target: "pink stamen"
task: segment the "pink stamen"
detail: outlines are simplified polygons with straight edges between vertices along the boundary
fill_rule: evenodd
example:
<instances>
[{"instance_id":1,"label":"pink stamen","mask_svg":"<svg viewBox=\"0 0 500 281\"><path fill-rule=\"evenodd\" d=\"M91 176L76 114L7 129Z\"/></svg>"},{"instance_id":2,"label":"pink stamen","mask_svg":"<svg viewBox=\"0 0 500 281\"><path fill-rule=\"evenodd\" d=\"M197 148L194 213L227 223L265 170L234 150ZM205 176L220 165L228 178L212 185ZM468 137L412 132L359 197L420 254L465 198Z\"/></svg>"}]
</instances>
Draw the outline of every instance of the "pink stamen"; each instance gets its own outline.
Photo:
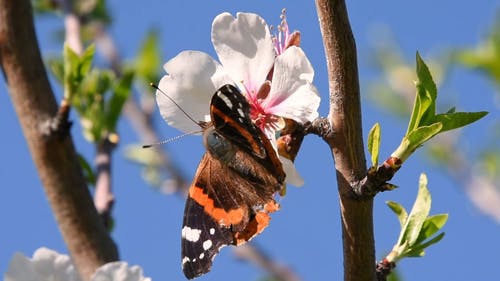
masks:
<instances>
[{"instance_id":1,"label":"pink stamen","mask_svg":"<svg viewBox=\"0 0 500 281\"><path fill-rule=\"evenodd\" d=\"M290 36L289 27L286 20L286 11L284 8L280 17L281 21L280 25L278 25L276 34L273 36L274 48L277 56L283 53L287 47L290 39Z\"/></svg>"}]
</instances>

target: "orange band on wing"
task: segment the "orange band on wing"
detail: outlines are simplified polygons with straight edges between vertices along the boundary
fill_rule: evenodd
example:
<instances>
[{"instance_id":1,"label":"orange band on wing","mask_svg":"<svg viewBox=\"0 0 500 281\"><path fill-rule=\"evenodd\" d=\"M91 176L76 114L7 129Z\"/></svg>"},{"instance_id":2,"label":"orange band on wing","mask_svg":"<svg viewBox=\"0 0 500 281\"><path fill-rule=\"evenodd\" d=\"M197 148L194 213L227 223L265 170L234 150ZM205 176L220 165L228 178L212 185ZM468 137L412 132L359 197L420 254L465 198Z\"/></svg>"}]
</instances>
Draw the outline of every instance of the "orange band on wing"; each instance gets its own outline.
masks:
<instances>
[{"instance_id":1,"label":"orange band on wing","mask_svg":"<svg viewBox=\"0 0 500 281\"><path fill-rule=\"evenodd\" d=\"M204 193L202 188L196 186L192 186L189 191L189 196L195 201L199 204L204 207L204 211L214 219L220 224L226 226L239 224L243 220L244 214L244 209L242 208L233 209L229 211L225 211L223 208L219 208L215 207L214 202L208 195Z\"/></svg>"},{"instance_id":2,"label":"orange band on wing","mask_svg":"<svg viewBox=\"0 0 500 281\"><path fill-rule=\"evenodd\" d=\"M280 206L280 205L275 202L274 200L270 200L269 202L265 204L264 209L266 212L271 213L276 211L279 210Z\"/></svg>"},{"instance_id":3,"label":"orange band on wing","mask_svg":"<svg viewBox=\"0 0 500 281\"><path fill-rule=\"evenodd\" d=\"M233 243L238 246L248 241L261 232L268 226L270 221L270 217L267 213L263 212L258 212L253 219L252 219L244 230L235 234Z\"/></svg>"},{"instance_id":4,"label":"orange band on wing","mask_svg":"<svg viewBox=\"0 0 500 281\"><path fill-rule=\"evenodd\" d=\"M271 218L268 213L274 212L279 210L279 205L274 200L270 200L264 207L264 211L257 212L253 218L248 224L244 230L235 234L233 243L236 245L240 245L250 240L255 236L262 232L269 224Z\"/></svg>"}]
</instances>

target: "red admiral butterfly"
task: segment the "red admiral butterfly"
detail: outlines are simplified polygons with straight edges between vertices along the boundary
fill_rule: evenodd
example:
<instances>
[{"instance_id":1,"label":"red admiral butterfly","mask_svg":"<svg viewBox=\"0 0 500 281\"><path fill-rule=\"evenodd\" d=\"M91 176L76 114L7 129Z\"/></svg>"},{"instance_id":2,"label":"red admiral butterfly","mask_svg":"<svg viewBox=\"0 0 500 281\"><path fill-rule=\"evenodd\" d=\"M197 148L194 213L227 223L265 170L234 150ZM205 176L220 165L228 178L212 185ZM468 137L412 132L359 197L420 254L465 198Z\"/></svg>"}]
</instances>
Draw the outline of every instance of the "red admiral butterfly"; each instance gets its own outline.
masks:
<instances>
[{"instance_id":1,"label":"red admiral butterfly","mask_svg":"<svg viewBox=\"0 0 500 281\"><path fill-rule=\"evenodd\" d=\"M284 188L285 174L273 146L261 130L251 121L249 103L236 87L228 84L221 87L212 97L210 105L211 123L202 122L204 144L207 150L199 165L188 195L185 207L182 234L182 265L185 276L189 279L197 277L209 271L215 256L225 245L241 245L263 231L269 223L270 219L269 213L279 210L279 205L275 201L273 195Z\"/></svg>"}]
</instances>

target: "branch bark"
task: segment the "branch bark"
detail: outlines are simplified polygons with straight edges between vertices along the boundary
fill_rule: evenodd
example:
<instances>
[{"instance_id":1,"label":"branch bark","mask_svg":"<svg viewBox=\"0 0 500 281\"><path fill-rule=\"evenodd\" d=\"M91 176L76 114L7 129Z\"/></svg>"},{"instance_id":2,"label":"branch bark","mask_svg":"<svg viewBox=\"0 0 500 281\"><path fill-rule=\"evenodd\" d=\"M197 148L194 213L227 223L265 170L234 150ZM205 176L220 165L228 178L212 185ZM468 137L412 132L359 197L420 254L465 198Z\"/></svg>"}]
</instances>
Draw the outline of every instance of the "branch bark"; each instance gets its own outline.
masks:
<instances>
[{"instance_id":1,"label":"branch bark","mask_svg":"<svg viewBox=\"0 0 500 281\"><path fill-rule=\"evenodd\" d=\"M111 136L109 136L95 144L97 152L95 159L96 169L96 180L94 196L94 204L99 214L106 229L110 231L112 224L112 211L115 200L115 197L112 190L112 172L111 168L112 164L112 152L117 143L110 141Z\"/></svg>"},{"instance_id":2,"label":"branch bark","mask_svg":"<svg viewBox=\"0 0 500 281\"><path fill-rule=\"evenodd\" d=\"M74 262L83 280L88 280L93 272L101 265L119 259L116 247L100 220L93 203L79 164L79 161L67 128L58 134L51 125L54 118L57 114L58 108L54 95L50 87L41 57L34 30L31 2L27 0L12 1L8 0L0 0L0 62L9 87L9 92L34 161L38 171L48 199L64 239L68 247Z\"/></svg>"},{"instance_id":3,"label":"branch bark","mask_svg":"<svg viewBox=\"0 0 500 281\"><path fill-rule=\"evenodd\" d=\"M316 0L317 11L324 44L328 70L330 106L329 119L335 137L326 138L334 157L341 208L344 261L344 280L353 281L376 280L375 271L375 253L373 233L373 201L372 197L361 199L353 196L352 186L366 176L366 164L363 145L361 115L356 49L355 43L349 22L345 2L341 0Z\"/></svg>"}]
</instances>

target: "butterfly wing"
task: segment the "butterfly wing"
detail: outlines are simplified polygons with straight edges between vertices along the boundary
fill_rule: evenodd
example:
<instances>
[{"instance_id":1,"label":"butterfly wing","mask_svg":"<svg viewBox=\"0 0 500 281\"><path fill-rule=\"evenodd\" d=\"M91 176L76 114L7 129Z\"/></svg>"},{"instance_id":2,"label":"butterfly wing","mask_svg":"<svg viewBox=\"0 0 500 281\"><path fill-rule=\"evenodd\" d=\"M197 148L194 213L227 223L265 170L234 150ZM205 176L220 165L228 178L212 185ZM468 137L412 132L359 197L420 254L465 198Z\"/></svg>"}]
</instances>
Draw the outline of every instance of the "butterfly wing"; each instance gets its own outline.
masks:
<instances>
[{"instance_id":1,"label":"butterfly wing","mask_svg":"<svg viewBox=\"0 0 500 281\"><path fill-rule=\"evenodd\" d=\"M221 87L212 97L210 109L211 119L216 131L220 133L225 138L236 145L237 147L246 151L257 157L258 162L263 165L273 174L280 179L285 177L281 162L278 158L276 153L272 145L265 135L252 121L250 115L250 106L247 100L235 86L228 84Z\"/></svg>"},{"instance_id":2,"label":"butterfly wing","mask_svg":"<svg viewBox=\"0 0 500 281\"><path fill-rule=\"evenodd\" d=\"M266 152L259 134L260 129L255 126L251 120L250 115L250 106L247 100L242 95L237 88L229 84L221 87L212 97L210 109L211 119L216 130L233 143L237 144L239 148L246 150L251 153L260 158L266 158Z\"/></svg>"},{"instance_id":3,"label":"butterfly wing","mask_svg":"<svg viewBox=\"0 0 500 281\"><path fill-rule=\"evenodd\" d=\"M223 246L230 244L234 241L230 228L221 227L218 221L214 220L211 213L205 210L209 198L198 194L198 198L194 193L198 190L206 188L206 180L209 176L210 168L210 156L206 153L199 166L197 174L190 190L190 194L187 199L185 207L182 232L181 250L182 258L182 266L185 276L189 279L197 277L209 271L211 267L213 259Z\"/></svg>"},{"instance_id":4,"label":"butterfly wing","mask_svg":"<svg viewBox=\"0 0 500 281\"><path fill-rule=\"evenodd\" d=\"M183 270L187 278L194 278L209 271L212 264L213 259L223 246L230 245L239 245L249 240L264 230L269 223L270 219L269 213L276 211L280 208L273 198L273 194L282 188L282 183L269 174L263 177L259 177L253 173L262 172L263 167L257 165L256 169L239 167L242 169L235 170L225 162L213 157L210 153L206 153L202 159L192 185L186 202L182 233L182 262ZM244 161L240 156L249 154L240 151L234 157L234 161ZM242 170L249 175L242 176Z\"/></svg>"},{"instance_id":5,"label":"butterfly wing","mask_svg":"<svg viewBox=\"0 0 500 281\"><path fill-rule=\"evenodd\" d=\"M284 187L285 176L281 164L270 142L260 130L251 122L248 102L234 86L225 85L212 97L211 112L213 127L205 129L204 137L208 152L203 156L190 189L185 209L182 234L182 260L183 270L187 278L191 279L209 271L214 257L224 245L241 245L261 232L269 224L270 218L269 213L279 210L279 206L274 200L273 195Z\"/></svg>"}]
</instances>

